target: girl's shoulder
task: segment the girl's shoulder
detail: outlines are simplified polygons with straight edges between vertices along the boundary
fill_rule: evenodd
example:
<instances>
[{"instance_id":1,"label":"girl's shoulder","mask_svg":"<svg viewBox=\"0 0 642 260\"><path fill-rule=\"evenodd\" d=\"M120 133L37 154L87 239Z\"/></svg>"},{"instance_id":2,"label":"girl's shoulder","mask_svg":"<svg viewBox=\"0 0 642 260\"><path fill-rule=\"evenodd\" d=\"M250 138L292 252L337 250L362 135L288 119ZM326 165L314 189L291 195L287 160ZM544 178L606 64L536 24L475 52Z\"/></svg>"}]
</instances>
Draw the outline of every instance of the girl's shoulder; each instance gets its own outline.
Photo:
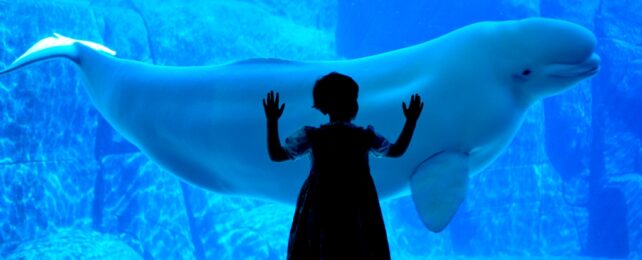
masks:
<instances>
[{"instance_id":1,"label":"girl's shoulder","mask_svg":"<svg viewBox=\"0 0 642 260\"><path fill-rule=\"evenodd\" d=\"M334 128L338 127L357 130L360 130L364 132L376 132L374 127L372 125L360 126L355 124L351 122L330 122L332 123L328 123L320 125L320 127L305 126L304 129L308 131L312 131L320 129Z\"/></svg>"},{"instance_id":2,"label":"girl's shoulder","mask_svg":"<svg viewBox=\"0 0 642 260\"><path fill-rule=\"evenodd\" d=\"M307 142L311 139L313 139L313 137L320 129L320 128L312 126L304 126L298 129L288 137L288 139L297 140L300 142Z\"/></svg>"},{"instance_id":3,"label":"girl's shoulder","mask_svg":"<svg viewBox=\"0 0 642 260\"><path fill-rule=\"evenodd\" d=\"M306 136L319 130L319 128L318 127L310 126L304 126L298 129L297 129L293 135L298 136Z\"/></svg>"},{"instance_id":4,"label":"girl's shoulder","mask_svg":"<svg viewBox=\"0 0 642 260\"><path fill-rule=\"evenodd\" d=\"M356 129L364 129L366 128L353 124L355 123L350 122L346 122L340 121L338 122L332 122L320 125L319 129L328 128L334 128L339 127L343 128Z\"/></svg>"}]
</instances>

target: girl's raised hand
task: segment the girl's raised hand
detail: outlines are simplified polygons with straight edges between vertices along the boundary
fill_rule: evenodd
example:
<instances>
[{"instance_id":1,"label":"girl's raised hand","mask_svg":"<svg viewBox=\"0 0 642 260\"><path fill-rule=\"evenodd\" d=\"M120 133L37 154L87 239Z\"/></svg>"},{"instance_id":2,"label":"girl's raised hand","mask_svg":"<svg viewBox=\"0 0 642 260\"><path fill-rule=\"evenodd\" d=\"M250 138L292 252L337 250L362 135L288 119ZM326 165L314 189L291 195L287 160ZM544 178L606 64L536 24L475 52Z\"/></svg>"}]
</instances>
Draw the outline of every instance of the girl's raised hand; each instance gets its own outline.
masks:
<instances>
[{"instance_id":1,"label":"girl's raised hand","mask_svg":"<svg viewBox=\"0 0 642 260\"><path fill-rule=\"evenodd\" d=\"M263 100L263 105L265 112L266 118L269 120L278 120L281 116L283 113L285 107L285 103L283 103L279 108L279 93L277 92L275 98L274 91L270 91L267 95L267 102L265 98Z\"/></svg>"},{"instance_id":2,"label":"girl's raised hand","mask_svg":"<svg viewBox=\"0 0 642 260\"><path fill-rule=\"evenodd\" d=\"M407 107L405 102L402 103L402 106L404 114L407 120L415 122L417 121L423 109L424 104L421 100L420 96L417 94L415 94L411 96L411 98L410 105Z\"/></svg>"}]
</instances>

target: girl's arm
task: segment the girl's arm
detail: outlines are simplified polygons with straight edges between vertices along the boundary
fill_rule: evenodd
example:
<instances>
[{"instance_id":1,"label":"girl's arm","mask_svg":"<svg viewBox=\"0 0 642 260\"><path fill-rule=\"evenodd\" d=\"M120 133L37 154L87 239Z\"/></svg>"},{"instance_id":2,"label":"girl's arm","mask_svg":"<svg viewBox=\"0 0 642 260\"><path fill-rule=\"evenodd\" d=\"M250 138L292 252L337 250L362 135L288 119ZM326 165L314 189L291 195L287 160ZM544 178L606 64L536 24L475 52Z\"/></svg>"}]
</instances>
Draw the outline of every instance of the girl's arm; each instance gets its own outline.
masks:
<instances>
[{"instance_id":1,"label":"girl's arm","mask_svg":"<svg viewBox=\"0 0 642 260\"><path fill-rule=\"evenodd\" d=\"M267 120L267 134L268 150L269 156L272 161L281 162L290 159L285 150L281 145L278 129L278 121L284 110L286 104L282 104L279 108L279 95L277 91L276 98L273 91L270 91L267 95L267 101L263 98L263 105L265 112Z\"/></svg>"},{"instance_id":2,"label":"girl's arm","mask_svg":"<svg viewBox=\"0 0 642 260\"><path fill-rule=\"evenodd\" d=\"M404 154L408 147L412 137L419 117L423 109L423 102L421 102L420 96L417 94L411 96L410 104L407 108L405 102L402 103L403 112L406 118L406 121L402 131L395 143L391 145L386 155L389 157L399 157Z\"/></svg>"}]
</instances>

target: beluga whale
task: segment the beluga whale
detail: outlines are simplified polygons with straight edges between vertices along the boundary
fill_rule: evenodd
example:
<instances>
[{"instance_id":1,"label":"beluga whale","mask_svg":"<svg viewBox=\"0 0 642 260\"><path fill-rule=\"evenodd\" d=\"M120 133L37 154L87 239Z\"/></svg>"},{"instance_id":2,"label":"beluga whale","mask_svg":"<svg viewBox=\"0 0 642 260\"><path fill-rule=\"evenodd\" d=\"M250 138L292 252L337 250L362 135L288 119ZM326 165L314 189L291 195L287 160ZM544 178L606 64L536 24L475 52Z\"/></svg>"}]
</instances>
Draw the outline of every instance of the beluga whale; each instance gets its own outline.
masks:
<instances>
[{"instance_id":1,"label":"beluga whale","mask_svg":"<svg viewBox=\"0 0 642 260\"><path fill-rule=\"evenodd\" d=\"M460 28L435 39L410 47L356 59L325 61L290 61L275 59L253 59L208 66L179 67L154 65L118 58L113 50L98 43L56 35L43 39L3 70L0 75L15 71L33 63L54 58L65 58L74 63L81 73L85 87L95 107L116 130L156 163L183 180L209 190L225 194L253 197L293 204L300 188L309 171L309 161L303 160L277 164L270 161L267 151L266 126L261 100L269 90L278 91L287 106L280 121L282 134L287 135L306 125L318 125L325 122L322 114L312 108L312 86L319 77L334 71L352 76L360 86L360 110L354 123L374 126L377 131L388 138L396 138L403 124L402 102L416 92L424 99L425 107L408 150L401 159L371 159L371 172L381 199L411 195L421 221L430 231L439 232L447 227L466 196L469 178L484 169L506 148L517 132L529 107L543 98L561 93L598 72L600 60L595 52L596 38L591 31L574 23L546 18L529 18L520 20L481 22Z\"/></svg>"}]
</instances>

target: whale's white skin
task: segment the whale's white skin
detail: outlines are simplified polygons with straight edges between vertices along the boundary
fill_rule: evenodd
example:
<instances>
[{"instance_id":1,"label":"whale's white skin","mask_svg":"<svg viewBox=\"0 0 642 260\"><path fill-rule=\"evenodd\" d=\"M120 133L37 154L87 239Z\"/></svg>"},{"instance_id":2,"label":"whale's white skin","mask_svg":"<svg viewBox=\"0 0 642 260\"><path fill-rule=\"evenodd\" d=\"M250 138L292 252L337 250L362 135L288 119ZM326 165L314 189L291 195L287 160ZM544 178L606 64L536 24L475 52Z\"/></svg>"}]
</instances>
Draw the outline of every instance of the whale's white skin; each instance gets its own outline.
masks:
<instances>
[{"instance_id":1,"label":"whale's white skin","mask_svg":"<svg viewBox=\"0 0 642 260\"><path fill-rule=\"evenodd\" d=\"M517 21L483 22L467 26L425 43L386 53L352 60L301 62L261 59L204 67L167 67L116 58L113 51L96 43L78 41L58 35L45 39L46 44L37 44L0 74L7 73L37 61L57 57L67 57L78 65L95 106L113 127L154 161L186 181L216 192L262 198L294 204L301 185L309 172L309 159L275 164L269 160L266 142L266 122L261 101L269 90L279 91L286 107L279 124L282 139L304 125L318 126L328 120L312 107L312 85L320 77L334 70L351 76L360 84L360 109L355 124L372 126L391 141L395 141L405 121L400 104L416 92L424 99L425 106L409 148L404 156L398 159L372 158L369 163L381 199L411 194L420 216L429 229L436 232L443 230L451 220L465 196L469 176L482 170L502 152L516 133L528 108L542 98L559 93L599 71L599 58L594 52L596 39L590 31L573 23L543 18L532 18Z\"/></svg>"}]
</instances>

